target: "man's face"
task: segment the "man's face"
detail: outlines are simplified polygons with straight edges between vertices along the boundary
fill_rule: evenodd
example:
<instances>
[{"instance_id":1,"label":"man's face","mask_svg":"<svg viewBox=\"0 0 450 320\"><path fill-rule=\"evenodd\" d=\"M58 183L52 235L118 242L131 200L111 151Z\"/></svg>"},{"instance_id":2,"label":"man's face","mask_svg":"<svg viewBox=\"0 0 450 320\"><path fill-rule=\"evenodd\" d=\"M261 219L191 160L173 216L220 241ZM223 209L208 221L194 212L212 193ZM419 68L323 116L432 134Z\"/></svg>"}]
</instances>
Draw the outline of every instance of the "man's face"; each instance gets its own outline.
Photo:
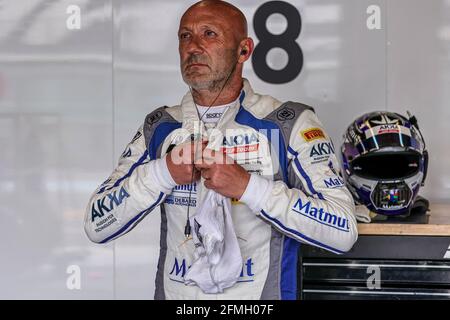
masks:
<instances>
[{"instance_id":1,"label":"man's face","mask_svg":"<svg viewBox=\"0 0 450 320\"><path fill-rule=\"evenodd\" d=\"M227 20L226 15L208 7L200 7L188 11L181 20L178 34L179 42L180 63L183 80L190 86L198 90L207 90L214 91L218 89L231 73L237 60L237 54L238 42L233 31L230 19Z\"/></svg>"}]
</instances>

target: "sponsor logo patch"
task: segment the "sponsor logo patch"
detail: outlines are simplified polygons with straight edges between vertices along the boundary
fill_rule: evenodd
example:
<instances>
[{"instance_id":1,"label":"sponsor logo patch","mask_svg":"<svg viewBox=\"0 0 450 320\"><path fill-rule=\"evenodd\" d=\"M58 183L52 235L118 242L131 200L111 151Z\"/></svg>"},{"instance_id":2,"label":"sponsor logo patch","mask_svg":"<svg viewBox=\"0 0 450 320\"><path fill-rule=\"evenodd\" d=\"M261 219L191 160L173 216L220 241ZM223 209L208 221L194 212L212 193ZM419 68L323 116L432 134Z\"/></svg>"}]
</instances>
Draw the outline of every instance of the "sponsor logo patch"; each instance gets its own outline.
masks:
<instances>
[{"instance_id":1,"label":"sponsor logo patch","mask_svg":"<svg viewBox=\"0 0 450 320\"><path fill-rule=\"evenodd\" d=\"M295 117L295 112L291 109L286 107L279 111L278 110L277 116L278 120L282 121L291 120Z\"/></svg>"},{"instance_id":2,"label":"sponsor logo patch","mask_svg":"<svg viewBox=\"0 0 450 320\"><path fill-rule=\"evenodd\" d=\"M207 119L216 119L221 117L223 113L207 113L206 116Z\"/></svg>"},{"instance_id":3,"label":"sponsor logo patch","mask_svg":"<svg viewBox=\"0 0 450 320\"><path fill-rule=\"evenodd\" d=\"M319 128L313 128L303 131L301 131L301 136L308 142L319 139L325 139L325 135L323 131Z\"/></svg>"},{"instance_id":4,"label":"sponsor logo patch","mask_svg":"<svg viewBox=\"0 0 450 320\"><path fill-rule=\"evenodd\" d=\"M223 146L221 149L222 152L226 154L230 154L245 153L254 152L258 151L259 147L259 140L257 134L254 133L250 134L243 134L232 136L224 137L223 142Z\"/></svg>"},{"instance_id":5,"label":"sponsor logo patch","mask_svg":"<svg viewBox=\"0 0 450 320\"><path fill-rule=\"evenodd\" d=\"M173 205L184 206L196 207L197 184L193 183L194 184L181 185L177 186L172 190L172 194L168 195L165 201L165 204L169 204ZM191 193L191 199L189 199L189 193Z\"/></svg>"},{"instance_id":6,"label":"sponsor logo patch","mask_svg":"<svg viewBox=\"0 0 450 320\"><path fill-rule=\"evenodd\" d=\"M147 123L151 126L157 122L161 119L163 115L161 111L158 111L154 113L149 115L149 117L147 119Z\"/></svg>"},{"instance_id":7,"label":"sponsor logo patch","mask_svg":"<svg viewBox=\"0 0 450 320\"><path fill-rule=\"evenodd\" d=\"M378 134L391 133L399 133L400 131L399 127L398 125L388 124L387 125L383 125L379 126L378 133Z\"/></svg>"},{"instance_id":8,"label":"sponsor logo patch","mask_svg":"<svg viewBox=\"0 0 450 320\"><path fill-rule=\"evenodd\" d=\"M189 202L189 197L181 197L173 195L168 195L165 201L165 204L168 204L180 206L185 206L196 207L196 199L191 198Z\"/></svg>"},{"instance_id":9,"label":"sponsor logo patch","mask_svg":"<svg viewBox=\"0 0 450 320\"><path fill-rule=\"evenodd\" d=\"M115 208L121 205L124 199L129 197L128 193L123 186L120 190L116 190L108 194L104 197L100 199L96 199L98 200L92 204L91 213L91 217L93 223L96 218L101 218L107 213L108 213Z\"/></svg>"},{"instance_id":10,"label":"sponsor logo patch","mask_svg":"<svg viewBox=\"0 0 450 320\"><path fill-rule=\"evenodd\" d=\"M97 229L96 227L95 232L99 232L110 226L112 224L117 221L117 220L112 213L104 219L96 223Z\"/></svg>"},{"instance_id":11,"label":"sponsor logo patch","mask_svg":"<svg viewBox=\"0 0 450 320\"><path fill-rule=\"evenodd\" d=\"M331 154L335 153L333 145L331 142L324 142L322 143L317 143L311 148L310 155L311 160L312 158L312 163L318 163L324 161L328 161Z\"/></svg>"},{"instance_id":12,"label":"sponsor logo patch","mask_svg":"<svg viewBox=\"0 0 450 320\"><path fill-rule=\"evenodd\" d=\"M334 177L330 177L329 179L325 179L324 182L324 183L326 187L331 189L343 187L345 184L343 180L339 177L338 176Z\"/></svg>"},{"instance_id":13,"label":"sponsor logo patch","mask_svg":"<svg viewBox=\"0 0 450 320\"><path fill-rule=\"evenodd\" d=\"M249 145L237 147L227 148L222 147L222 152L226 154L232 154L243 153L254 152L258 151L259 147L259 144L254 144L256 145Z\"/></svg>"},{"instance_id":14,"label":"sponsor logo patch","mask_svg":"<svg viewBox=\"0 0 450 320\"><path fill-rule=\"evenodd\" d=\"M403 134L411 137L411 133L410 129L396 124L383 124L385 125L381 125L377 126L371 128L373 129L365 131L365 135L367 139L373 137L374 135L389 134Z\"/></svg>"},{"instance_id":15,"label":"sponsor logo patch","mask_svg":"<svg viewBox=\"0 0 450 320\"><path fill-rule=\"evenodd\" d=\"M173 265L169 273L169 279L178 282L184 282L184 278L186 273L192 266L187 263L186 259L179 259L175 258ZM240 276L237 282L250 282L254 281L255 274L253 268L254 264L251 258L247 258L244 263L241 271Z\"/></svg>"},{"instance_id":16,"label":"sponsor logo patch","mask_svg":"<svg viewBox=\"0 0 450 320\"><path fill-rule=\"evenodd\" d=\"M314 207L309 200L304 205L300 197L293 207L293 211L306 217L316 221L322 224L324 224L337 229L341 231L348 232L349 228L348 220L343 217L339 217L335 214L330 212L325 212L323 208Z\"/></svg>"}]
</instances>

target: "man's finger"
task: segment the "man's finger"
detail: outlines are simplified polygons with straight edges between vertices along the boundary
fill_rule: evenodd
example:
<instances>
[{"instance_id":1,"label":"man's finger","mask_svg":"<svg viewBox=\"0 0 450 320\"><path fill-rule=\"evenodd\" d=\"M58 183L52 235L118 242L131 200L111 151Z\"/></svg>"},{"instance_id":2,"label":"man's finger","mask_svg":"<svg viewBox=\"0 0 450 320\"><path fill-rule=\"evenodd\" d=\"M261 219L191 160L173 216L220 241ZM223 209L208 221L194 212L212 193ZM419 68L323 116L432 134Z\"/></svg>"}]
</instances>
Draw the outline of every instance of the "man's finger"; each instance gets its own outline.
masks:
<instances>
[{"instance_id":1,"label":"man's finger","mask_svg":"<svg viewBox=\"0 0 450 320\"><path fill-rule=\"evenodd\" d=\"M195 170L194 172L194 176L193 181L190 182L192 183L196 181L200 180L201 176L201 171L194 169Z\"/></svg>"},{"instance_id":2,"label":"man's finger","mask_svg":"<svg viewBox=\"0 0 450 320\"><path fill-rule=\"evenodd\" d=\"M209 169L205 169L201 170L201 176L205 179L207 180L211 178L211 170Z\"/></svg>"},{"instance_id":3,"label":"man's finger","mask_svg":"<svg viewBox=\"0 0 450 320\"><path fill-rule=\"evenodd\" d=\"M206 149L209 142L208 140L202 140L202 144L201 148L202 146L202 151Z\"/></svg>"},{"instance_id":4,"label":"man's finger","mask_svg":"<svg viewBox=\"0 0 450 320\"><path fill-rule=\"evenodd\" d=\"M211 164L208 163L204 161L200 158L198 162L197 160L195 163L195 168L202 171L202 170L209 169L211 168Z\"/></svg>"},{"instance_id":5,"label":"man's finger","mask_svg":"<svg viewBox=\"0 0 450 320\"><path fill-rule=\"evenodd\" d=\"M190 144L194 147L191 149L192 153L193 154L197 154L203 152L203 150L207 147L208 141L209 140L204 140L200 141L193 142Z\"/></svg>"},{"instance_id":6,"label":"man's finger","mask_svg":"<svg viewBox=\"0 0 450 320\"><path fill-rule=\"evenodd\" d=\"M214 190L214 185L212 181L213 180L205 180L204 185L207 189L210 189Z\"/></svg>"},{"instance_id":7,"label":"man's finger","mask_svg":"<svg viewBox=\"0 0 450 320\"><path fill-rule=\"evenodd\" d=\"M235 162L232 158L227 156L221 152L209 149L207 150L208 151L203 153L203 157L204 161L210 164L234 164Z\"/></svg>"},{"instance_id":8,"label":"man's finger","mask_svg":"<svg viewBox=\"0 0 450 320\"><path fill-rule=\"evenodd\" d=\"M217 162L218 158L217 160L214 155L215 153L215 151L211 149L207 148L206 148L203 152L195 154L195 164L205 164L209 166Z\"/></svg>"}]
</instances>

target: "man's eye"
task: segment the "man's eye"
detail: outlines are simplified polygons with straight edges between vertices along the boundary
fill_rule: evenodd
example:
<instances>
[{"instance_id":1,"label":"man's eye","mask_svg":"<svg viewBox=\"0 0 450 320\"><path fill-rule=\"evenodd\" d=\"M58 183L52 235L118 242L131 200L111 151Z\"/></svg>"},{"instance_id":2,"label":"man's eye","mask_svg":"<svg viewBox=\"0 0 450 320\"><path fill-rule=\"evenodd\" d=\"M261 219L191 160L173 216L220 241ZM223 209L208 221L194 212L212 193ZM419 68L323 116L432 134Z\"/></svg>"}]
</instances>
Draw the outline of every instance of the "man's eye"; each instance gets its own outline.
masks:
<instances>
[{"instance_id":1,"label":"man's eye","mask_svg":"<svg viewBox=\"0 0 450 320\"><path fill-rule=\"evenodd\" d=\"M213 37L217 35L214 31L210 30L206 30L205 33L205 35L209 37Z\"/></svg>"},{"instance_id":2,"label":"man's eye","mask_svg":"<svg viewBox=\"0 0 450 320\"><path fill-rule=\"evenodd\" d=\"M191 36L190 35L189 33L183 33L179 35L179 38L182 40L187 39Z\"/></svg>"}]
</instances>

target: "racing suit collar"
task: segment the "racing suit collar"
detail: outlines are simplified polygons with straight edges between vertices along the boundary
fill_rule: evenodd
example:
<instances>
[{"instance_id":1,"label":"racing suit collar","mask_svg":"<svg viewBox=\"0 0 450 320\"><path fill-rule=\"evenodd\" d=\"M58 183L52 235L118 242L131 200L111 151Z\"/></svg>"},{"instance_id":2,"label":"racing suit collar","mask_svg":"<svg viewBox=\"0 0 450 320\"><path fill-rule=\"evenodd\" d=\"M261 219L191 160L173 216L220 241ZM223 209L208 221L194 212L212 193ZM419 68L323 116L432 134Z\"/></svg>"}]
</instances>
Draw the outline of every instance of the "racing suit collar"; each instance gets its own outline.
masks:
<instances>
[{"instance_id":1,"label":"racing suit collar","mask_svg":"<svg viewBox=\"0 0 450 320\"><path fill-rule=\"evenodd\" d=\"M199 117L194 101L193 96L189 90L184 96L181 102L181 106L183 119L183 128L187 129L191 134L198 130L199 121ZM241 105L253 104L252 102L254 95L253 90L249 82L246 78L243 78L243 87L239 96L238 103L233 105L227 110L218 124L217 127L219 130L223 124L234 118L238 112ZM204 124L200 123L202 133L205 132Z\"/></svg>"}]
</instances>

